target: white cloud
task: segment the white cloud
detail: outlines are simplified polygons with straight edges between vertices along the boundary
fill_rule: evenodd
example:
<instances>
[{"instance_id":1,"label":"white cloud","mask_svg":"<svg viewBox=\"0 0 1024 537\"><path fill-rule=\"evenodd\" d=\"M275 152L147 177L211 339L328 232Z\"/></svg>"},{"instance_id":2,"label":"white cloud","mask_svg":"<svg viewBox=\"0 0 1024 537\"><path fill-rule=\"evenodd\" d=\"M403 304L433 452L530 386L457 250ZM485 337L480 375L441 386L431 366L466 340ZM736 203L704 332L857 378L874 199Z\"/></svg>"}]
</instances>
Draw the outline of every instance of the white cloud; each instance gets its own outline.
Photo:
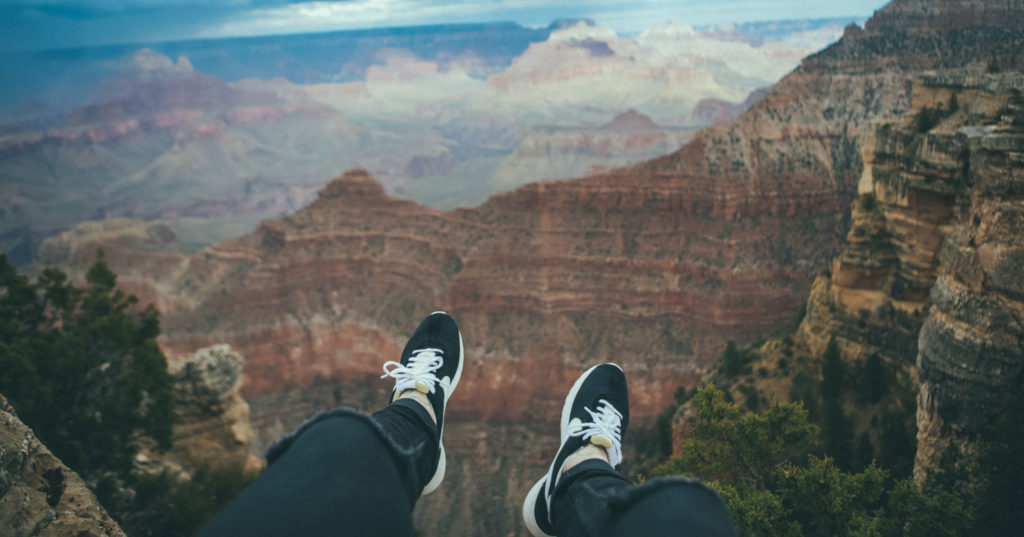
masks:
<instances>
[{"instance_id":1,"label":"white cloud","mask_svg":"<svg viewBox=\"0 0 1024 537\"><path fill-rule=\"evenodd\" d=\"M589 17L622 33L634 33L669 19L675 19L691 25L797 18L820 18L859 15L868 15L883 4L885 0L857 0L840 3L828 0L645 0L626 3L612 0L572 0L560 2L545 0L484 0L480 1L456 0L429 1L419 0L363 0L280 3L276 0L263 0L271 5L244 10L237 16L215 24L198 32L196 37L213 37L289 33L458 22L509 20L531 25L549 22L556 18ZM204 0L165 0L169 2L199 2ZM162 0L132 0L136 2L158 2ZM233 0L244 3L248 0Z\"/></svg>"},{"instance_id":2,"label":"white cloud","mask_svg":"<svg viewBox=\"0 0 1024 537\"><path fill-rule=\"evenodd\" d=\"M303 32L421 24L448 20L462 19L469 15L479 15L494 11L493 6L486 3L480 4L455 2L441 3L427 3L415 0L354 0L345 2L327 1L306 2L251 10L233 19L201 31L197 37L207 37L257 35L268 33Z\"/></svg>"}]
</instances>

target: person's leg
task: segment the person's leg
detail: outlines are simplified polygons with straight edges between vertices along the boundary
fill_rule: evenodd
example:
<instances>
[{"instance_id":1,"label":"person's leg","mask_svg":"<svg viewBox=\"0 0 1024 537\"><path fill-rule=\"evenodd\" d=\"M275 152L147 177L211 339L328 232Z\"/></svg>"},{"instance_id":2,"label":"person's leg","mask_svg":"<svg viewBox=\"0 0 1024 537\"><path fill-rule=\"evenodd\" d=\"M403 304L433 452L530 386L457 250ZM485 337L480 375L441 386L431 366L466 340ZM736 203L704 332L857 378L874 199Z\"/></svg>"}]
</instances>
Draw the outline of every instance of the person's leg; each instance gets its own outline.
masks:
<instances>
[{"instance_id":1,"label":"person's leg","mask_svg":"<svg viewBox=\"0 0 1024 537\"><path fill-rule=\"evenodd\" d=\"M412 535L411 512L420 492L432 473L437 451L435 427L427 412L417 403L402 398L371 417L344 408L321 414L271 448L268 457L270 464L261 476L228 505L199 535L204 536L237 535L260 536L303 535Z\"/></svg>"},{"instance_id":2,"label":"person's leg","mask_svg":"<svg viewBox=\"0 0 1024 537\"><path fill-rule=\"evenodd\" d=\"M441 440L446 402L458 383L464 362L462 340L454 320L442 312L434 312L419 325L403 351L400 361L384 364L385 376L396 380L391 404L370 417L348 409L337 409L317 415L267 450L268 468L198 534L204 537L227 535L380 535L399 536L412 535L411 511L419 496L433 491L444 477L445 459Z\"/></svg>"},{"instance_id":3,"label":"person's leg","mask_svg":"<svg viewBox=\"0 0 1024 537\"><path fill-rule=\"evenodd\" d=\"M621 461L621 439L629 421L628 390L623 370L615 364L600 364L589 369L578 378L567 395L561 412L560 431L561 444L548 471L531 489L523 504L523 517L527 530L535 537L588 535L588 531L600 526L601 522L589 520L585 512L576 513L575 500L565 493L570 483L566 478L576 475L565 472L590 466L591 459L601 460L612 476L618 477L612 469ZM586 481L611 495L614 491L605 489L609 486L618 488L620 478L610 482Z\"/></svg>"},{"instance_id":4,"label":"person's leg","mask_svg":"<svg viewBox=\"0 0 1024 537\"><path fill-rule=\"evenodd\" d=\"M735 532L728 509L715 492L694 480L682 478L667 478L652 480L637 488L613 469L622 459L621 442L628 424L629 411L627 386L621 368L613 364L603 364L587 370L573 385L563 406L561 425L561 444L548 473L532 488L523 504L523 517L527 528L534 537L637 537L675 535L700 535L706 537L735 537Z\"/></svg>"},{"instance_id":5,"label":"person's leg","mask_svg":"<svg viewBox=\"0 0 1024 537\"><path fill-rule=\"evenodd\" d=\"M621 537L668 536L735 537L736 533L728 509L717 493L696 480L684 478L664 478L651 480L639 487L634 486L603 460L591 458L565 472L553 499L553 517L556 534L560 537Z\"/></svg>"},{"instance_id":6,"label":"person's leg","mask_svg":"<svg viewBox=\"0 0 1024 537\"><path fill-rule=\"evenodd\" d=\"M608 527L610 520L610 502L634 487L609 465L606 461L598 459L588 459L564 472L552 499L552 517L554 534L560 537L574 537L597 536L600 531Z\"/></svg>"}]
</instances>

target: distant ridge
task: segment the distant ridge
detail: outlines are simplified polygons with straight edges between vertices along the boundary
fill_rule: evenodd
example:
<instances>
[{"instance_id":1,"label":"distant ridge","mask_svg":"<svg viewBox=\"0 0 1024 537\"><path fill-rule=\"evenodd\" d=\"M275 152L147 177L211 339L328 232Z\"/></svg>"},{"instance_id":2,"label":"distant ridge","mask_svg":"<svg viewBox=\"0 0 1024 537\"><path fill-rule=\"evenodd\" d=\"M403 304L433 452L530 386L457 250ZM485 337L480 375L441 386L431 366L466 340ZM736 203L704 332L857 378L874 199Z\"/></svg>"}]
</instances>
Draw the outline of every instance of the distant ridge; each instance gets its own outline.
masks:
<instances>
[{"instance_id":1,"label":"distant ridge","mask_svg":"<svg viewBox=\"0 0 1024 537\"><path fill-rule=\"evenodd\" d=\"M587 26L596 26L596 22L594 20L587 18L566 18L562 19L558 19L552 22L547 28L548 31L560 30L573 27L581 23L585 24Z\"/></svg>"},{"instance_id":2,"label":"distant ridge","mask_svg":"<svg viewBox=\"0 0 1024 537\"><path fill-rule=\"evenodd\" d=\"M610 122L600 128L606 130L629 131L652 130L660 129L663 127L649 117L632 109L630 109L618 115Z\"/></svg>"}]
</instances>

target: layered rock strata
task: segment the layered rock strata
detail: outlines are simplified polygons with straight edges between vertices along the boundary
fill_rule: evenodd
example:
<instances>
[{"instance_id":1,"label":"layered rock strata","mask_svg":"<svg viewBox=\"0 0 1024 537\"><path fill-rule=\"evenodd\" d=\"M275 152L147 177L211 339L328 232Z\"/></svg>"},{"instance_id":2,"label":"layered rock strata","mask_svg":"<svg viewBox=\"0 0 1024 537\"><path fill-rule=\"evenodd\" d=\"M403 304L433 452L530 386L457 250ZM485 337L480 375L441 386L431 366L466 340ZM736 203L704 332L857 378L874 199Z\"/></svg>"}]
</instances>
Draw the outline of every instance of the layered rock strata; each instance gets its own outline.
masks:
<instances>
[{"instance_id":1,"label":"layered rock strata","mask_svg":"<svg viewBox=\"0 0 1024 537\"><path fill-rule=\"evenodd\" d=\"M954 164L963 171L950 228L940 250L938 276L929 294L932 304L920 334L917 364L921 378L918 406L918 448L914 478L923 483L940 468L941 459L951 446L963 456L961 463L970 468L977 463L976 457L987 448L982 438L987 429L1020 394L1017 390L1024 367L1024 97L1024 77L980 81L978 90L1003 96L992 103L1005 120L980 128L963 129L957 134L960 151Z\"/></svg>"},{"instance_id":2,"label":"layered rock strata","mask_svg":"<svg viewBox=\"0 0 1024 537\"><path fill-rule=\"evenodd\" d=\"M0 395L0 537L53 537L73 535L79 537L124 537L124 533L117 524L106 512L81 478L58 459L40 442L31 429L18 419L12 407Z\"/></svg>"},{"instance_id":3,"label":"layered rock strata","mask_svg":"<svg viewBox=\"0 0 1024 537\"><path fill-rule=\"evenodd\" d=\"M452 536L519 533L517 506L533 477L542 474L556 445L557 417L562 395L582 368L601 361L621 362L630 378L636 427L641 429L671 400L678 385L691 386L713 365L724 340L750 341L794 318L813 278L837 252L849 225L847 207L855 197L865 164L858 141L873 119L896 116L910 108L910 76L921 69L962 65L972 60L954 46L967 30L937 30L923 34L891 24L849 29L843 41L810 58L735 122L705 130L675 154L616 172L571 181L535 183L493 198L478 208L443 212L386 196L382 187L363 171L352 171L330 183L310 206L289 217L263 222L253 233L191 255L155 257L112 239L82 243L61 235L50 244L67 259L88 260L97 244L107 244L107 257L124 282L148 293L166 310L164 346L174 358L222 341L246 355L243 392L252 405L258 443L265 444L316 410L339 402L371 410L386 401L387 386L376 379L382 361L396 357L408 333L425 313L443 307L462 325L469 365L451 406L449 468L444 489L422 501L417 527ZM916 283L931 271L928 254L917 251L915 233L876 262L878 274L858 275L854 253L838 271L853 279L845 299L872 300L870 286L905 281L902 303L922 300ZM973 55L987 52L1004 68L1024 60L1005 51L1024 42L1015 19L1009 17L966 44ZM818 281L822 308L808 307L808 341L823 341L813 326L830 324L830 282ZM911 219L918 203L930 204L931 194L909 197L903 209L894 193L889 211ZM861 219L866 241L881 241L879 216L866 212ZM884 310L912 340L917 329L894 303ZM836 324L870 335L853 308L853 318ZM878 17L897 20L900 12L886 9Z\"/></svg>"},{"instance_id":4,"label":"layered rock strata","mask_svg":"<svg viewBox=\"0 0 1024 537\"><path fill-rule=\"evenodd\" d=\"M883 360L892 395L874 405L858 405L852 414L858 434L866 434L884 452L887 447L867 423L885 412L916 417L917 446L913 469L916 481L925 485L948 454L960 454L959 468L972 468L985 448L983 434L1019 394L1014 392L1024 367L1024 292L1024 252L1024 75L1017 73L990 74L974 68L921 76L913 87L913 107L899 120L881 123L863 142L866 167L860 186L862 197L852 205L852 226L845 248L812 287L803 322L792 336L766 342L752 368L772 371L751 383L759 393L777 401L791 399L800 370L818 375L821 357L829 340L839 343L847 372L857 372L872 355ZM742 401L751 393L734 385L735 396Z\"/></svg>"},{"instance_id":5,"label":"layered rock strata","mask_svg":"<svg viewBox=\"0 0 1024 537\"><path fill-rule=\"evenodd\" d=\"M1020 247L1024 238L1024 205L1021 201L1022 123L1017 110L1024 79L1019 73L985 74L978 71L960 71L924 76L913 90L914 107L901 120L880 125L866 147L872 154L866 174L871 180L862 187L869 193L854 209L855 224L847 247L833 264L830 285L816 286L808 305L808 320L803 328L817 336L819 348L831 336L847 342L847 359L854 363L874 352L886 357L896 371L906 372L900 388L918 390L912 381L920 379L916 408L917 444L914 477L923 484L951 445L966 454L978 454L979 446L972 442L1006 406L1024 360L1024 349L1021 345Z\"/></svg>"}]
</instances>

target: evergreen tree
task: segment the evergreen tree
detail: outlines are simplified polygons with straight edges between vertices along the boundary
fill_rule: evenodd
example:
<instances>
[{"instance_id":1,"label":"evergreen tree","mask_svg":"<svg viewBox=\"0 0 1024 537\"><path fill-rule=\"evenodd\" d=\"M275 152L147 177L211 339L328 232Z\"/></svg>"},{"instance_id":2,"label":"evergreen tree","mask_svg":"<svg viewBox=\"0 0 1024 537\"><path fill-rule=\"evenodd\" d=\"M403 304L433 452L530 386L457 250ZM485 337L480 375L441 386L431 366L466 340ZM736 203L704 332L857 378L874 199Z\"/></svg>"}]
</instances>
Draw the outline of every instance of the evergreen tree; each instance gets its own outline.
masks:
<instances>
[{"instance_id":1,"label":"evergreen tree","mask_svg":"<svg viewBox=\"0 0 1024 537\"><path fill-rule=\"evenodd\" d=\"M721 371L727 377L734 377L740 373L745 363L745 358L744 353L739 350L734 342L729 340L723 353Z\"/></svg>"},{"instance_id":2,"label":"evergreen tree","mask_svg":"<svg viewBox=\"0 0 1024 537\"><path fill-rule=\"evenodd\" d=\"M886 471L871 463L862 471L854 473L843 471L831 457L819 458L807 455L817 440L818 428L808 422L806 412L799 403L775 404L761 414L745 413L725 400L724 394L709 384L699 388L693 399L698 414L691 437L682 448L682 455L671 458L655 471L655 475L690 474L705 480L718 490L730 508L741 535L761 537L777 536L882 537L933 536L952 537L964 534L971 522L972 510L958 496L945 492L925 494L910 480L892 482Z\"/></svg>"},{"instance_id":3,"label":"evergreen tree","mask_svg":"<svg viewBox=\"0 0 1024 537\"><path fill-rule=\"evenodd\" d=\"M822 423L825 452L833 458L841 468L850 469L852 460L853 426L850 420L846 416L842 407L842 390L844 386L844 370L840 351L837 343L834 339L829 342L823 357L821 389L822 401Z\"/></svg>"},{"instance_id":4,"label":"evergreen tree","mask_svg":"<svg viewBox=\"0 0 1024 537\"><path fill-rule=\"evenodd\" d=\"M852 470L859 471L867 467L874 459L874 447L867 433L862 433L858 442L857 447L854 451L852 460L850 465Z\"/></svg>"},{"instance_id":5,"label":"evergreen tree","mask_svg":"<svg viewBox=\"0 0 1024 537\"><path fill-rule=\"evenodd\" d=\"M838 399L844 383L844 374L840 351L838 345L834 339L829 342L824 355L822 363L822 377L821 392L823 400L834 399Z\"/></svg>"},{"instance_id":6,"label":"evergreen tree","mask_svg":"<svg viewBox=\"0 0 1024 537\"><path fill-rule=\"evenodd\" d=\"M825 453L834 458L836 462L841 468L848 469L852 468L853 424L843 411L840 400L836 398L829 398L824 400L823 409L823 436Z\"/></svg>"},{"instance_id":7,"label":"evergreen tree","mask_svg":"<svg viewBox=\"0 0 1024 537\"><path fill-rule=\"evenodd\" d=\"M87 273L87 287L77 288L59 270L47 269L41 273L34 284L17 272L4 255L0 255L0 393L4 393L24 421L57 456L93 486L100 486L97 492L102 502L115 484L129 472L140 436L153 437L161 447L169 447L174 408L172 383L163 354L155 341L159 333L158 313L151 306L137 313L137 299L116 289L116 277L101 255Z\"/></svg>"},{"instance_id":8,"label":"evergreen tree","mask_svg":"<svg viewBox=\"0 0 1024 537\"><path fill-rule=\"evenodd\" d=\"M875 404L879 403L886 393L888 389L885 377L885 370L881 359L877 354L873 353L866 359L861 372L861 378L863 382L860 395L863 402L870 404Z\"/></svg>"}]
</instances>

